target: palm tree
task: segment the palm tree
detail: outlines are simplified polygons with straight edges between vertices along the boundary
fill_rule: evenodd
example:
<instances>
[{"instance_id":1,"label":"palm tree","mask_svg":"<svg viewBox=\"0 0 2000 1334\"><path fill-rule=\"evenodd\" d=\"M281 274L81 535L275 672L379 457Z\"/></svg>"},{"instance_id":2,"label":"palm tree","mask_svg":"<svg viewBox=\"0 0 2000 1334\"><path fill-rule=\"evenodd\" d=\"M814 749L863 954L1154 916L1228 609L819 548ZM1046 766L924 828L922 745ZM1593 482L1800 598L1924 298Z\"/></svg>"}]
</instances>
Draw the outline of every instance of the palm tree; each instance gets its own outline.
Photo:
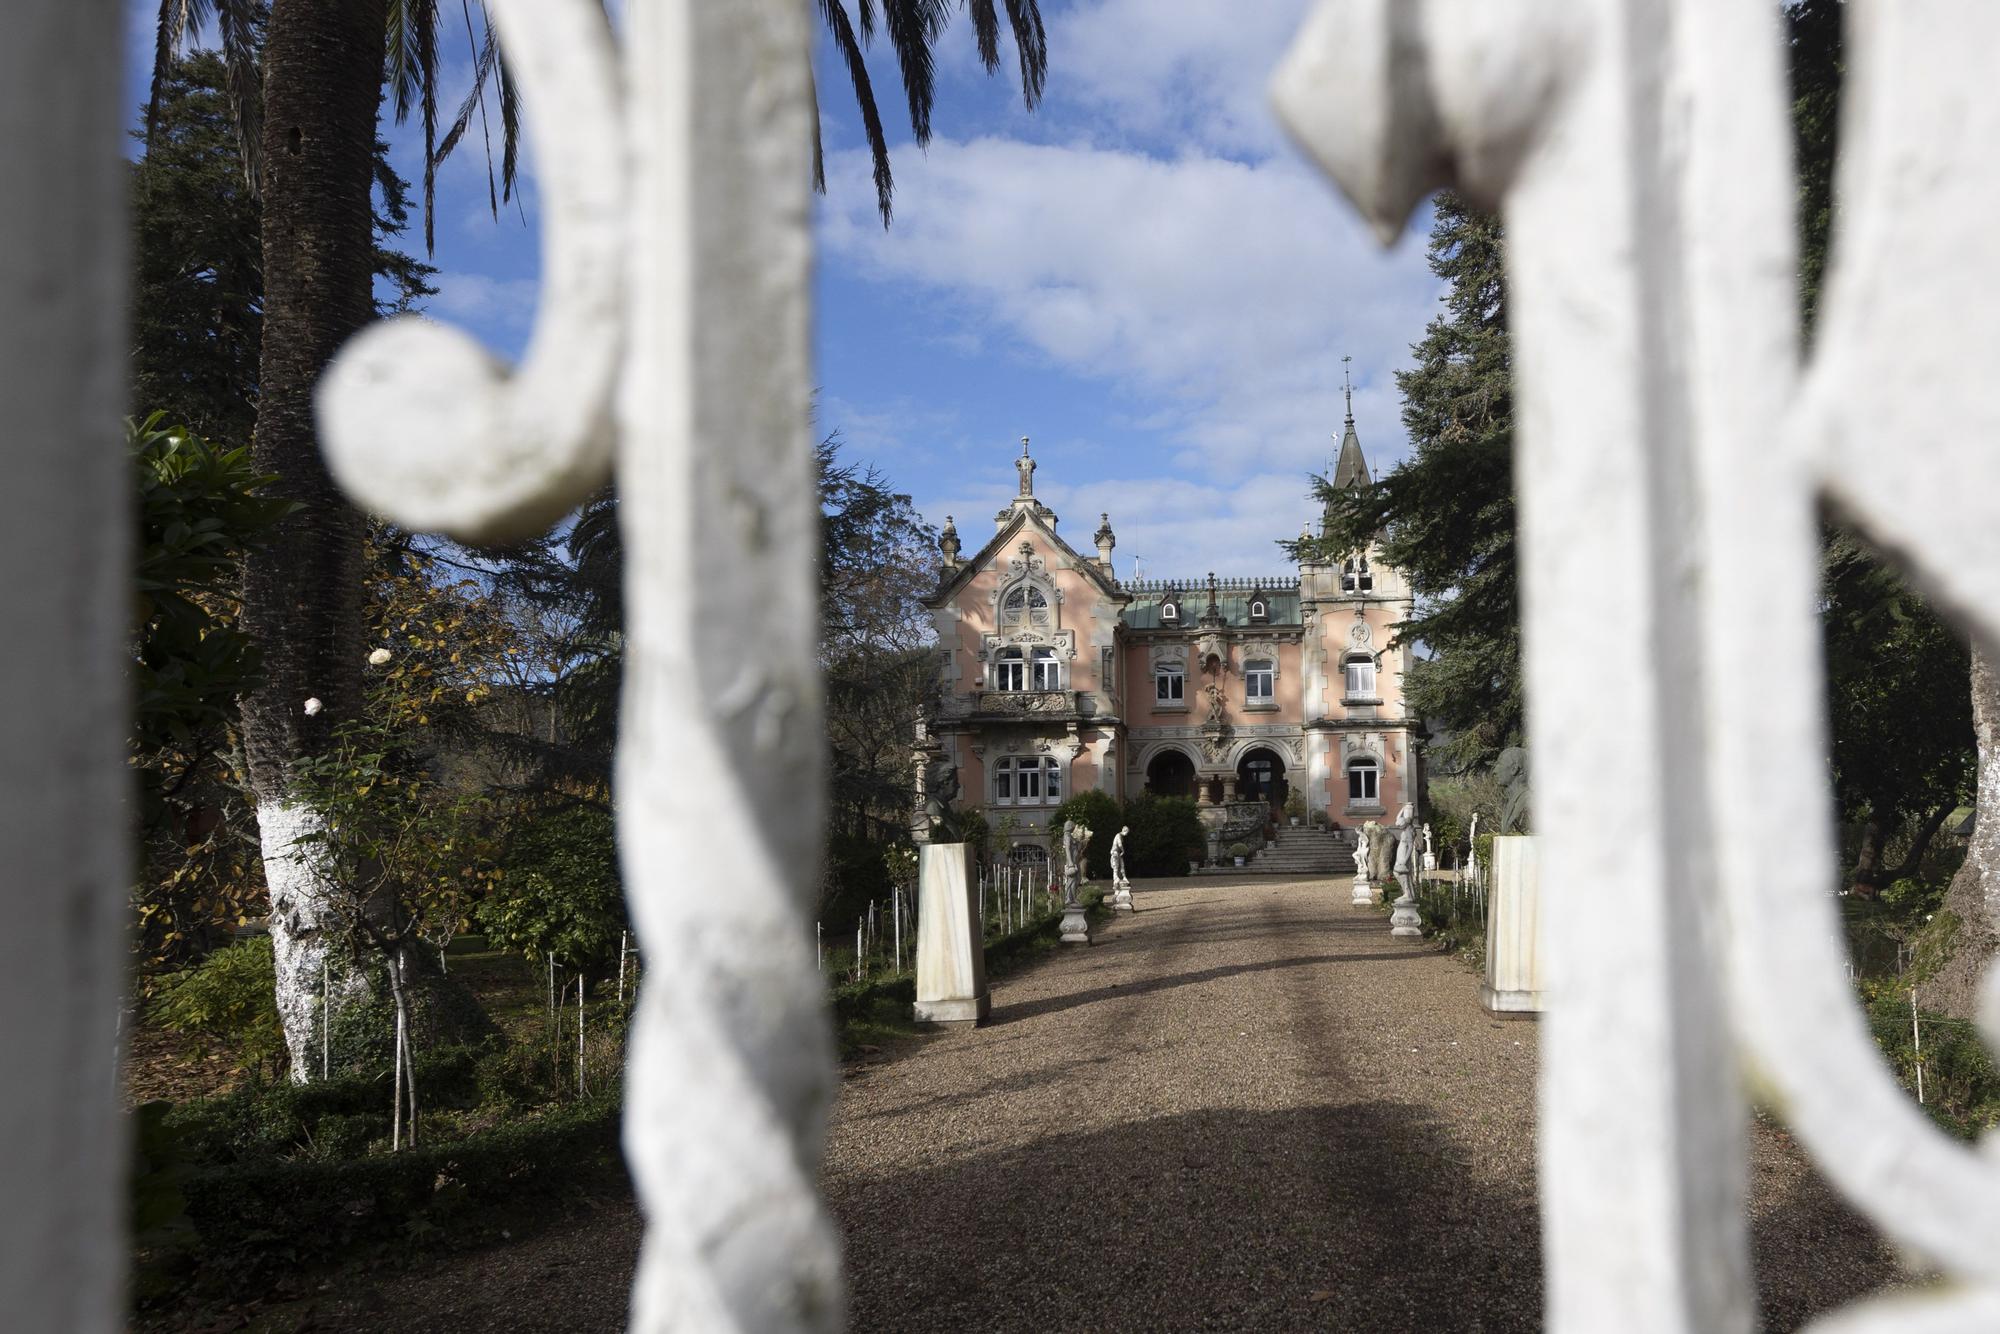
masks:
<instances>
[{"instance_id":1,"label":"palm tree","mask_svg":"<svg viewBox=\"0 0 2000 1334\"><path fill-rule=\"evenodd\" d=\"M908 102L913 137L920 148L930 141L934 91L934 46L953 13L952 0L857 0L858 26L849 16L843 0L818 0L820 12L853 86L873 160L873 176L884 226L891 223L893 184L888 149L865 60L864 47L873 43L879 20L895 53ZM1041 100L1047 73L1046 38L1037 0L1003 0L1018 55L1024 102L1031 111ZM970 14L982 63L989 74L998 71L1000 22L995 0L959 0L959 7ZM824 165L816 118L814 148L815 186L824 193Z\"/></svg>"},{"instance_id":2,"label":"palm tree","mask_svg":"<svg viewBox=\"0 0 2000 1334\"><path fill-rule=\"evenodd\" d=\"M264 682L241 703L249 783L258 809L278 971L277 998L298 1079L316 1037L317 985L331 937L320 928L316 871L296 849L318 829L318 815L293 801L295 765L330 750L339 727L359 713L363 659L363 519L334 485L318 449L311 402L320 374L343 343L371 318L373 149L385 76L398 120L418 112L424 125L426 244L432 247L435 168L484 110L487 81L494 82L503 139L501 182L488 185L494 212L512 192L517 126L513 87L488 23L483 43L474 43L470 0L460 0L476 78L452 125L440 137L437 98L442 10L436 0L161 0L155 92L186 35L213 18L231 68L229 91L246 152L246 176L261 198L265 302L253 460L258 471L278 476L273 492L298 506L245 565L241 623L263 647ZM878 195L886 226L891 186L886 149L860 49L882 23L899 61L917 141L928 142L934 93L932 48L951 14L951 0L858 0L859 37L841 0L820 0L822 14L847 60L875 158ZM1024 95L1032 107L1041 95L1047 56L1036 0L1003 0L1020 50ZM959 0L968 11L988 70L999 64L996 0Z\"/></svg>"}]
</instances>

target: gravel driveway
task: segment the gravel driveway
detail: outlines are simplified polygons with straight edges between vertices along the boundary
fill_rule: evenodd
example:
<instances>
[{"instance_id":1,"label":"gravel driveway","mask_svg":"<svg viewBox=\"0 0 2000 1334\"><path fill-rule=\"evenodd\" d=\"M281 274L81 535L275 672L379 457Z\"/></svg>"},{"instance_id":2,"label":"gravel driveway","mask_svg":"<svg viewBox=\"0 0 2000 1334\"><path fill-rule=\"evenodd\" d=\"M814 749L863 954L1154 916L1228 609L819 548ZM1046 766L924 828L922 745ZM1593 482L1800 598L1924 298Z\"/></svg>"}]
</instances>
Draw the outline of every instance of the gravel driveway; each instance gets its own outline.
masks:
<instances>
[{"instance_id":1,"label":"gravel driveway","mask_svg":"<svg viewBox=\"0 0 2000 1334\"><path fill-rule=\"evenodd\" d=\"M1478 1006L1478 979L1459 961L1390 937L1383 915L1348 906L1346 883L1243 878L1140 882L1137 915L995 987L990 1025L928 1038L847 1070L828 1145L825 1190L847 1238L855 1331L1293 1329L1502 1331L1540 1328L1541 1285L1534 1175L1536 1024L1491 1018ZM1767 1329L1786 1329L1896 1275L1869 1229L1838 1204L1781 1134L1760 1123L1753 1134L1755 1234Z\"/></svg>"},{"instance_id":2,"label":"gravel driveway","mask_svg":"<svg viewBox=\"0 0 2000 1334\"><path fill-rule=\"evenodd\" d=\"M831 1126L823 1185L846 1238L853 1332L1225 1330L1510 1331L1540 1328L1540 1256L1534 1188L1535 1023L1491 1019L1478 1005L1477 978L1455 959L1389 937L1383 915L1347 906L1347 884L1246 878L1139 882L1139 914L996 984L989 1027L916 1038L846 1067ZM537 1235L355 1284L266 1313L256 1330L590 1333L621 1329L638 1234L636 1211L623 1199L594 1202ZM1838 1203L1779 1129L1752 1127L1753 1229L1766 1330L1787 1330L1898 1275L1873 1233Z\"/></svg>"}]
</instances>

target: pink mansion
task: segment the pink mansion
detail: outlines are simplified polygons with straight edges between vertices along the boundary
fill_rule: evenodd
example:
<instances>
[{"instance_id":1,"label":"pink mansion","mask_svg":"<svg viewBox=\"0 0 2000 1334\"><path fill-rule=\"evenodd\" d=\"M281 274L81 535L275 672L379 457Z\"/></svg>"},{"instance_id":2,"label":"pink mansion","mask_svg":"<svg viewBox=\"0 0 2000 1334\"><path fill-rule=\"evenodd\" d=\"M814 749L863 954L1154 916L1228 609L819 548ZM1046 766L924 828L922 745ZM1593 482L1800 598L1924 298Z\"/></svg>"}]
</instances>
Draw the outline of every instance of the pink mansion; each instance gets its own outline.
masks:
<instances>
[{"instance_id":1,"label":"pink mansion","mask_svg":"<svg viewBox=\"0 0 2000 1334\"><path fill-rule=\"evenodd\" d=\"M1409 649L1395 644L1392 627L1410 613L1410 595L1400 575L1359 551L1338 564L1302 563L1286 577L1120 581L1113 565L1114 537L1107 514L1093 536L1095 555L1083 555L1058 534L1058 516L1033 495L1036 464L1023 441L1017 496L995 516L994 535L968 559L949 517L939 540L943 558L939 588L927 604L933 614L943 681L930 739L958 774L959 803L1033 827L1070 793L1095 787L1121 799L1143 792L1196 797L1210 835L1210 854L1261 825L1295 791L1309 810L1346 829L1391 816L1415 788L1419 764L1401 688ZM1350 413L1332 478L1337 486L1366 485L1370 478Z\"/></svg>"}]
</instances>

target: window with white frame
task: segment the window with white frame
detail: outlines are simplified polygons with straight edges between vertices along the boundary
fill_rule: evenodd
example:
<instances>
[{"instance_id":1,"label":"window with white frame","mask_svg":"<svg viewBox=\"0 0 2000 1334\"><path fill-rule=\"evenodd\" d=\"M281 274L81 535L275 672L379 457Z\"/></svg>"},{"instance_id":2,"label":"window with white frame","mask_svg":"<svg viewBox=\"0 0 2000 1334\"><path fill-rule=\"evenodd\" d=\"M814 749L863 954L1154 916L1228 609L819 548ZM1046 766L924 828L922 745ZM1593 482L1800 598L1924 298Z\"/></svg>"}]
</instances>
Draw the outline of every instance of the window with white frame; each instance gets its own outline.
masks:
<instances>
[{"instance_id":1,"label":"window with white frame","mask_svg":"<svg viewBox=\"0 0 2000 1334\"><path fill-rule=\"evenodd\" d=\"M1250 659L1244 665L1245 699L1249 705L1268 705L1273 703L1275 670L1273 661L1266 659Z\"/></svg>"},{"instance_id":2,"label":"window with white frame","mask_svg":"<svg viewBox=\"0 0 2000 1334\"><path fill-rule=\"evenodd\" d=\"M1009 649L1001 652L994 664L994 688L1003 691L1023 691L1026 687L1026 664L1020 649Z\"/></svg>"},{"instance_id":3,"label":"window with white frame","mask_svg":"<svg viewBox=\"0 0 2000 1334\"><path fill-rule=\"evenodd\" d=\"M1062 777L1059 761L1053 757L1008 757L999 761L994 770L994 805L1056 805L1062 798Z\"/></svg>"},{"instance_id":4,"label":"window with white frame","mask_svg":"<svg viewBox=\"0 0 2000 1334\"><path fill-rule=\"evenodd\" d=\"M1268 621L1268 605L1262 598L1254 598L1249 605L1249 616L1254 621Z\"/></svg>"},{"instance_id":5,"label":"window with white frame","mask_svg":"<svg viewBox=\"0 0 2000 1334\"><path fill-rule=\"evenodd\" d=\"M1356 655L1348 658L1345 664L1345 694L1348 699L1374 699L1376 690L1376 666L1373 658L1367 655Z\"/></svg>"},{"instance_id":6,"label":"window with white frame","mask_svg":"<svg viewBox=\"0 0 2000 1334\"><path fill-rule=\"evenodd\" d=\"M1032 651L1030 662L1030 688L1037 691L1053 691L1059 689L1059 666L1054 650L1047 648L1038 648Z\"/></svg>"},{"instance_id":7,"label":"window with white frame","mask_svg":"<svg viewBox=\"0 0 2000 1334\"><path fill-rule=\"evenodd\" d=\"M1046 628L1050 621L1049 603L1045 594L1031 583L1014 587L1005 595L1001 608L1000 622L1003 629Z\"/></svg>"},{"instance_id":8,"label":"window with white frame","mask_svg":"<svg viewBox=\"0 0 2000 1334\"><path fill-rule=\"evenodd\" d=\"M1371 757L1362 756L1350 760L1347 766L1348 798L1350 803L1373 804L1379 802L1379 764Z\"/></svg>"},{"instance_id":9,"label":"window with white frame","mask_svg":"<svg viewBox=\"0 0 2000 1334\"><path fill-rule=\"evenodd\" d=\"M1180 662L1169 661L1156 664L1154 669L1156 697L1157 704L1175 705L1184 703L1184 671Z\"/></svg>"},{"instance_id":10,"label":"window with white frame","mask_svg":"<svg viewBox=\"0 0 2000 1334\"><path fill-rule=\"evenodd\" d=\"M1162 603L1160 609L1160 617L1163 624L1176 625L1180 622L1180 610L1177 602L1169 600Z\"/></svg>"}]
</instances>

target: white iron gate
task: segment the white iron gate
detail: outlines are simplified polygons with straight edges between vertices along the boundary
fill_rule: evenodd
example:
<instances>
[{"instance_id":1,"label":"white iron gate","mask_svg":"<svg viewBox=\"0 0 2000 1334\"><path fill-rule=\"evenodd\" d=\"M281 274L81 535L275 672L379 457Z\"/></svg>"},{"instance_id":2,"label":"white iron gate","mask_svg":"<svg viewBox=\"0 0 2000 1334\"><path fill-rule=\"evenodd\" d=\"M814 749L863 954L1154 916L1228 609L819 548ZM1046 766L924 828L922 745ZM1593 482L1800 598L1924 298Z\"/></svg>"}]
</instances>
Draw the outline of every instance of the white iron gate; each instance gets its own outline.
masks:
<instances>
[{"instance_id":1,"label":"white iron gate","mask_svg":"<svg viewBox=\"0 0 2000 1334\"><path fill-rule=\"evenodd\" d=\"M1785 83L1775 8L1758 0L1325 0L1279 75L1279 105L1301 138L1386 235L1441 183L1505 207L1517 352L1527 655L1553 926L1540 1157L1551 1327L1572 1334L1750 1328L1740 1065L1747 1064L1827 1173L1882 1227L1957 1281L1936 1297L1835 1315L1822 1329L2000 1329L2000 1163L1942 1138L1911 1107L1875 1055L1840 968L1822 757L1813 503L1830 494L1989 639L2000 633L2000 532L1983 497L2000 410L1983 357L2000 347L2000 249L1994 242L2000 7L1987 0L1852 0L1844 218L1814 358L1800 367ZM631 1054L626 1143L649 1224L633 1308L638 1329L834 1330L842 1321L836 1245L813 1188L831 1073L817 976L801 942L820 811L797 796L819 760L807 367L809 24L803 0L631 0L621 60L597 0L493 0L544 168L547 290L526 362L506 376L458 334L404 325L358 339L327 380L322 421L344 482L400 522L485 538L539 526L616 469L627 527L630 638L618 779L625 880L653 968ZM11 930L0 936L0 989L14 1018L0 1026L1 1309L19 1329L113 1329L122 1317L122 1150L108 1060L122 985L122 751L127 502L118 428L124 360L118 3L31 4L0 45L0 378L9 408L4 766L0 828ZM1625 895L1614 932L1573 887L1617 883ZM702 693L696 661L720 653L741 670L719 697ZM1857 384L1877 388L1865 417L1842 403Z\"/></svg>"}]
</instances>

